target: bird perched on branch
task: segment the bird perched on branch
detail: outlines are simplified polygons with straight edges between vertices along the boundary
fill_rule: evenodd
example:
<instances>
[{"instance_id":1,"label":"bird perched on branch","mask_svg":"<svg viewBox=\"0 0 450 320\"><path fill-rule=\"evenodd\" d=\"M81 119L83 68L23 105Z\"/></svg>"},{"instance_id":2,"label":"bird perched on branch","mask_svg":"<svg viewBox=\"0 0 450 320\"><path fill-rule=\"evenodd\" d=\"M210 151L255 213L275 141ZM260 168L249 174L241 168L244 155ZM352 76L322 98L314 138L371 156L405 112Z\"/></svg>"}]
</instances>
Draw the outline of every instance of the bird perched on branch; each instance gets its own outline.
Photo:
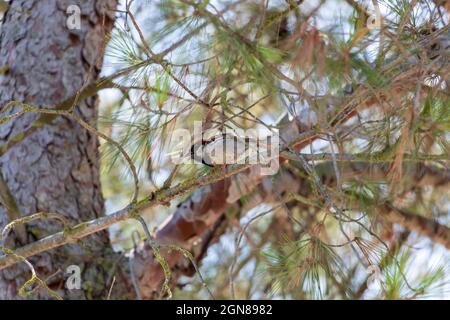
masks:
<instances>
[{"instance_id":1,"label":"bird perched on branch","mask_svg":"<svg viewBox=\"0 0 450 320\"><path fill-rule=\"evenodd\" d=\"M252 139L248 137L243 137L230 133L223 133L215 135L206 140L202 140L200 143L196 143L191 146L191 159L195 161L200 162L208 166L213 167L217 165L221 165L241 163L245 163L246 160L253 160L257 155L258 144L256 139Z\"/></svg>"}]
</instances>

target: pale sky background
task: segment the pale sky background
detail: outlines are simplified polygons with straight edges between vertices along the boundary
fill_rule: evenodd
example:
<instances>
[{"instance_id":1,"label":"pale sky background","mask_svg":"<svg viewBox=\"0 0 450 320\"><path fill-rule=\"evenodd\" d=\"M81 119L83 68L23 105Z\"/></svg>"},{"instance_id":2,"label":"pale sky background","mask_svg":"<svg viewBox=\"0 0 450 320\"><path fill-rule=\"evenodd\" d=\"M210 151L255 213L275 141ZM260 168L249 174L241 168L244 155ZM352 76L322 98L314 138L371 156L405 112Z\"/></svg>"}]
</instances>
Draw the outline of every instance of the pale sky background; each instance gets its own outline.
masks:
<instances>
[{"instance_id":1,"label":"pale sky background","mask_svg":"<svg viewBox=\"0 0 450 320\"><path fill-rule=\"evenodd\" d=\"M414 256L414 265L409 268L411 277L438 265L444 264L450 267L450 253L442 246L424 238L411 249L416 253ZM229 234L222 237L219 243L215 244L210 248L206 257L202 262L201 269L204 274L214 277L214 265L225 256L233 256L235 249L234 235ZM340 24L348 19L349 14L351 14L350 7L346 6L340 6L337 1L327 1L320 9L318 13L317 25L322 28L330 28L334 25ZM450 299L450 276L447 269L446 281L447 285L443 288L440 294L437 290L432 298L439 298ZM268 205L262 204L246 214L241 220L241 224L245 224L250 218L268 209ZM100 93L101 101L107 101L111 99L118 99L118 94L113 90L104 90ZM254 265L249 264L241 273L237 280L253 276L255 272ZM372 285L366 293L365 298L371 298L375 297L379 289L376 285ZM112 212L120 208L116 200L113 204L108 198L106 201L108 212ZM320 2L317 0L311 0L302 5L304 10L311 10L307 8L313 8ZM154 227L157 227L167 213L165 210L163 215L158 219L151 219L148 223ZM106 60L103 74L110 74L113 70L107 66L111 66L111 61ZM152 10L148 10L148 17L146 13L139 17L142 22L151 17ZM224 1L213 0L211 3L220 10ZM327 144L323 142L313 144L313 150L318 150ZM387 7L380 2L380 8L382 15L386 15L388 11ZM241 245L241 254L245 254L248 248L243 241ZM267 115L263 120L269 123L274 123L275 119ZM121 226L115 225L109 230L114 234ZM175 32L173 40L167 39L168 42L175 42L177 37ZM151 48L156 52L164 48ZM302 150L306 153L310 152L309 148ZM370 1L368 1L369 8L373 8ZM167 172L161 179L162 182L166 177ZM276 1L270 1L271 4L276 5ZM450 202L449 204L449 216L450 218ZM123 205L126 205L126 200L124 200ZM365 274L359 274L362 278ZM188 291L189 286L185 287ZM376 49L376 43L373 48Z\"/></svg>"}]
</instances>

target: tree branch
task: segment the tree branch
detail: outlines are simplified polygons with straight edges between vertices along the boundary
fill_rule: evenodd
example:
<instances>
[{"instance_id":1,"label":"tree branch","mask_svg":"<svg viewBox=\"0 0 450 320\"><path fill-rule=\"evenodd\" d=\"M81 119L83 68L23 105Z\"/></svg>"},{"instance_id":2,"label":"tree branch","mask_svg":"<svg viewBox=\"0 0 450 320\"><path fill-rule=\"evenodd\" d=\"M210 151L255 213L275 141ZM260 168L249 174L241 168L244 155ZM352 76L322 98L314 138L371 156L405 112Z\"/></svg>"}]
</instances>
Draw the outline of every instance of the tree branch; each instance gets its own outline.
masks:
<instances>
[{"instance_id":1,"label":"tree branch","mask_svg":"<svg viewBox=\"0 0 450 320\"><path fill-rule=\"evenodd\" d=\"M398 224L404 227L405 229L416 232L421 235L427 237L433 241L442 245L449 249L450 249L450 228L439 223L435 220L418 215L396 207L390 204L385 204L386 211L382 215L383 218L392 223Z\"/></svg>"},{"instance_id":2,"label":"tree branch","mask_svg":"<svg viewBox=\"0 0 450 320\"><path fill-rule=\"evenodd\" d=\"M216 170L211 174L185 183L181 183L173 188L160 190L152 194L148 197L142 200L134 207L130 206L106 216L83 223L77 225L68 229L49 236L14 251L15 255L26 258L51 249L59 247L66 244L74 242L89 235L103 230L116 223L132 218L140 213L144 210L159 205L168 205L174 199L182 195L193 191L194 189L219 182L217 185L222 185L221 181L247 169L251 165L236 165L229 168L225 174L220 170ZM0 270L1 270L14 264L20 260L16 257L12 255L4 255L0 257Z\"/></svg>"}]
</instances>

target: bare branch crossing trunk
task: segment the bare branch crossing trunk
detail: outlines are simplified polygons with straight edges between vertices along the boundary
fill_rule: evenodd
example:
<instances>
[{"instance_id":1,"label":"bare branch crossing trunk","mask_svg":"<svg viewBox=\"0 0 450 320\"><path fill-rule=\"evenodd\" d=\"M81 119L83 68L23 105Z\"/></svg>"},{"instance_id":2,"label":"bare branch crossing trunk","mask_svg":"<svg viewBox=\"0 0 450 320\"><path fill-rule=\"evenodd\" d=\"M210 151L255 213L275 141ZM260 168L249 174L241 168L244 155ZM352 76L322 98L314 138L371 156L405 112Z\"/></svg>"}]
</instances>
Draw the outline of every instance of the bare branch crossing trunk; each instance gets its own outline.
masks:
<instances>
[{"instance_id":1,"label":"bare branch crossing trunk","mask_svg":"<svg viewBox=\"0 0 450 320\"><path fill-rule=\"evenodd\" d=\"M0 75L0 105L2 109L9 101L19 101L43 108L49 108L78 92L83 86L97 80L102 64L106 35L112 30L117 0L12 0L1 30L0 41L0 66L7 67L8 71ZM59 116L51 125L46 125L14 147L1 158L1 168L6 182L17 202L21 215L27 215L39 212L50 212L62 215L75 224L104 215L104 203L100 188L98 138L81 127L76 121ZM47 281L47 285L65 298L95 298L102 299L106 297L114 270L114 263L117 258L110 246L107 232L99 232L77 243L41 254L31 259L40 278ZM23 262L0 272L0 299L16 299L19 289L32 275ZM29 113L0 126L0 141L4 143L29 127L37 115ZM46 220L27 225L27 239L28 243L60 230L63 226L57 221ZM97 97L91 97L77 104L75 113L95 127L97 118ZM71 265L79 266L82 274L82 290L67 290L64 285L67 278L66 268ZM67 28L67 8L71 5L78 5L81 10L81 30ZM0 207L0 227L9 222L5 209ZM29 298L47 298L49 293L41 289ZM20 243L9 238L5 243L10 247L18 247ZM3 112L3 116L21 110L16 108Z\"/></svg>"}]
</instances>

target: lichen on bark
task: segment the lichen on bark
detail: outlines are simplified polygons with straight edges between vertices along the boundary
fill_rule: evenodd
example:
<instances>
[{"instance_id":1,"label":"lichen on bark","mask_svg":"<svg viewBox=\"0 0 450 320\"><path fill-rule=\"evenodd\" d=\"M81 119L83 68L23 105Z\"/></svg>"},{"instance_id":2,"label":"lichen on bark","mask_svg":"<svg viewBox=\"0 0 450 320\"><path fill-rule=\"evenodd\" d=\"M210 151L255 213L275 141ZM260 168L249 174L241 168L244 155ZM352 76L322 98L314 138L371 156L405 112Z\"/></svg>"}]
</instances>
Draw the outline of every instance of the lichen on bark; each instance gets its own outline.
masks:
<instances>
[{"instance_id":1,"label":"lichen on bark","mask_svg":"<svg viewBox=\"0 0 450 320\"><path fill-rule=\"evenodd\" d=\"M0 109L11 101L20 101L41 108L51 108L76 93L85 85L97 79L101 68L106 36L113 28L116 0L96 0L92 1L70 0L12 0L6 14L0 35L0 66L8 65L8 70L0 75ZM104 215L104 207L99 177L99 163L98 138L81 127L76 121L63 117L58 117L50 124L42 127L9 150L1 157L0 162L5 180L16 200L23 216L39 212L49 212L61 214L74 225ZM107 233L100 232L80 241L39 255L30 259L40 276L45 279L51 276L47 284L65 298L106 298L112 264L110 260L118 257L111 250ZM30 276L29 270L22 263L0 272L0 299L16 299L20 287ZM4 144L28 128L37 116L31 112L0 126L0 142ZM42 220L27 225L28 243L62 229L61 224L53 220ZM65 290L65 270L70 265L77 265L81 268L85 285L90 283L88 290ZM92 126L96 125L98 108L96 96L79 102L74 109L77 114ZM67 25L67 6L76 4L81 8L81 30L68 30ZM8 221L4 208L0 206L0 227L4 227ZM45 290L40 290L31 298L49 298ZM2 116L18 112L18 107L2 112Z\"/></svg>"}]
</instances>

